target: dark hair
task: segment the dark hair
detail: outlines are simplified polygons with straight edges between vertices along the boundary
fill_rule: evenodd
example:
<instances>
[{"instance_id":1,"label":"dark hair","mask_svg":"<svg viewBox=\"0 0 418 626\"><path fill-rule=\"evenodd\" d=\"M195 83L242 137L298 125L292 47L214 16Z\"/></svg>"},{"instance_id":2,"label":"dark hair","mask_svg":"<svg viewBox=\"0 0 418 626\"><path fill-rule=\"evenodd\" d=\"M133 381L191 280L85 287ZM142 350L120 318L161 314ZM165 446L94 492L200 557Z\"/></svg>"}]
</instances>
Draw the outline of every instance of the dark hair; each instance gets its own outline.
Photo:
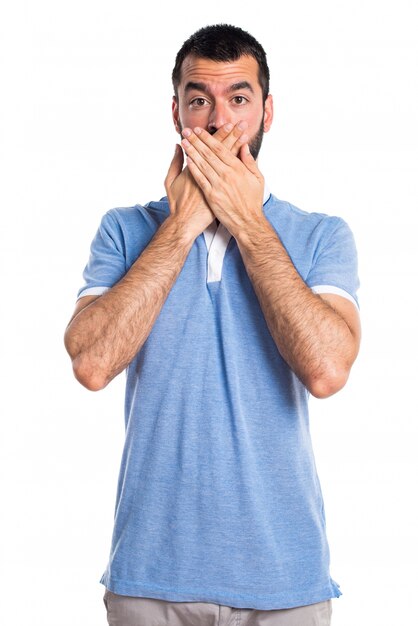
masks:
<instances>
[{"instance_id":1,"label":"dark hair","mask_svg":"<svg viewBox=\"0 0 418 626\"><path fill-rule=\"evenodd\" d=\"M264 49L252 35L238 27L225 24L218 24L201 28L192 35L185 41L177 54L172 75L172 79L174 90L177 97L179 83L181 79L181 67L185 58L189 55L221 62L229 62L234 61L245 55L254 57L258 63L259 69L258 78L263 94L263 101L265 101L269 93L269 82L270 74Z\"/></svg>"}]
</instances>

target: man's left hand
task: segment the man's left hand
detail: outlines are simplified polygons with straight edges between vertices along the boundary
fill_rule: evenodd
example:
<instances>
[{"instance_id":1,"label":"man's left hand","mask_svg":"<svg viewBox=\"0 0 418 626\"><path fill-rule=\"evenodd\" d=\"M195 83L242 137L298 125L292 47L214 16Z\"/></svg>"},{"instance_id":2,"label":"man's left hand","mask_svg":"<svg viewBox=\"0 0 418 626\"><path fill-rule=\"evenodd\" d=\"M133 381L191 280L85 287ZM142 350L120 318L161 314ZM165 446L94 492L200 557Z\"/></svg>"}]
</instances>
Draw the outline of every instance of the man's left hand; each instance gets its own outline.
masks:
<instances>
[{"instance_id":1,"label":"man's left hand","mask_svg":"<svg viewBox=\"0 0 418 626\"><path fill-rule=\"evenodd\" d=\"M212 211L219 220L235 238L243 230L250 228L252 223L258 222L263 215L264 178L251 154L247 142L242 146L237 157L232 154L222 143L200 127L194 129L186 128L182 131L183 138L182 145L187 155L187 163L191 174L201 189ZM243 133L242 139L246 140L245 132L246 122L240 122Z\"/></svg>"}]
</instances>

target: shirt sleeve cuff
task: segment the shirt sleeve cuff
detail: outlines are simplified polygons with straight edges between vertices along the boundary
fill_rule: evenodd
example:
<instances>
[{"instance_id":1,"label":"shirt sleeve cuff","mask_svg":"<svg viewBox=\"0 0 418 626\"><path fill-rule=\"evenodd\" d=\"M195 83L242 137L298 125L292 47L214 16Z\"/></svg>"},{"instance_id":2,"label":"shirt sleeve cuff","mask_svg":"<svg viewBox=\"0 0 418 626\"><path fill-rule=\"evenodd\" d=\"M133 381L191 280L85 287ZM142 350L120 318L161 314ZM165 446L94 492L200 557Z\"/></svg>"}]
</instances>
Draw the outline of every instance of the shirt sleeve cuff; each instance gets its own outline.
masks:
<instances>
[{"instance_id":1,"label":"shirt sleeve cuff","mask_svg":"<svg viewBox=\"0 0 418 626\"><path fill-rule=\"evenodd\" d=\"M98 286L99 287L94 287L83 289L79 294L77 298L77 300L81 298L81 297L95 295L101 295L110 289L110 287Z\"/></svg>"},{"instance_id":2,"label":"shirt sleeve cuff","mask_svg":"<svg viewBox=\"0 0 418 626\"><path fill-rule=\"evenodd\" d=\"M329 293L338 295L347 299L351 302L356 306L357 310L359 310L359 306L357 302L353 297L353 296L346 291L338 287L330 285L319 285L311 287L312 291L317 294L325 293Z\"/></svg>"}]
</instances>

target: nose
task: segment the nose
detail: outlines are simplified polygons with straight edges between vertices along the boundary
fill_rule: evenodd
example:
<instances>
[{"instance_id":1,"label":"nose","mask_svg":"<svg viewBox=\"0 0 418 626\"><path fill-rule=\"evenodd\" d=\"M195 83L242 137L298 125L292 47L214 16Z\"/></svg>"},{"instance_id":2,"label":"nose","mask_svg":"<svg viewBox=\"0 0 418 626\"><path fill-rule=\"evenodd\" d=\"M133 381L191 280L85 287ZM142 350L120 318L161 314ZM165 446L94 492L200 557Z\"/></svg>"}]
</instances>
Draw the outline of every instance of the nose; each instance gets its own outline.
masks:
<instances>
[{"instance_id":1,"label":"nose","mask_svg":"<svg viewBox=\"0 0 418 626\"><path fill-rule=\"evenodd\" d=\"M208 132L212 133L216 132L219 128L230 121L228 113L225 106L220 103L215 103L211 111L208 122Z\"/></svg>"}]
</instances>

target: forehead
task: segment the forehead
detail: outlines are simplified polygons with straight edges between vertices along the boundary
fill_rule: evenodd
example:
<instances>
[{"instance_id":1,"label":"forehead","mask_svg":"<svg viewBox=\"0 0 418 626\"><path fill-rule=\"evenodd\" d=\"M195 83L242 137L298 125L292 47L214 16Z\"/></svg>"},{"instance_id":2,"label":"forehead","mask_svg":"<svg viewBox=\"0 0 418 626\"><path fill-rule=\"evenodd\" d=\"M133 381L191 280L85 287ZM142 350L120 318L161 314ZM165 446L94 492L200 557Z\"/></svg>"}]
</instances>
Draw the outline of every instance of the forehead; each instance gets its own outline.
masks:
<instances>
[{"instance_id":1,"label":"forehead","mask_svg":"<svg viewBox=\"0 0 418 626\"><path fill-rule=\"evenodd\" d=\"M254 57L246 55L241 57L235 61L227 62L220 62L209 59L197 57L190 55L184 59L181 68L181 74L180 89L184 87L188 82L203 82L211 86L222 87L226 87L232 84L247 81L253 88L255 92L258 86L261 90L258 79L259 68L258 63Z\"/></svg>"}]
</instances>

